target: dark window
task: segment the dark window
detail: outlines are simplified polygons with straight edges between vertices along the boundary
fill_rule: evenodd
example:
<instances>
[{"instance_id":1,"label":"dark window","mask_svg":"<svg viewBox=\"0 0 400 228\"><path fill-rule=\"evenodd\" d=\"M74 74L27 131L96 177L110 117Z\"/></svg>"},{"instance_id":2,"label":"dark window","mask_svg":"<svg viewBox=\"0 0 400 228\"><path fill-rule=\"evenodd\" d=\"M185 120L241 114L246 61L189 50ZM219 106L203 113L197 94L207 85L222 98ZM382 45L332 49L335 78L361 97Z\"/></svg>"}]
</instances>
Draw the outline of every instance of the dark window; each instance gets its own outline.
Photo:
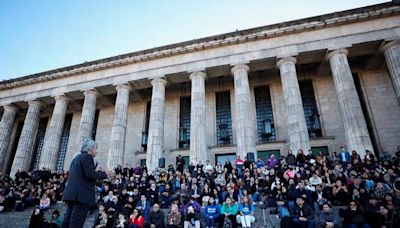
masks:
<instances>
[{"instance_id":1,"label":"dark window","mask_svg":"<svg viewBox=\"0 0 400 228\"><path fill-rule=\"evenodd\" d=\"M63 129L60 143L58 156L56 166L56 171L62 171L64 168L64 162L67 149L68 142L69 138L70 130L72 119L73 114L68 114L65 119L64 125Z\"/></svg>"},{"instance_id":2,"label":"dark window","mask_svg":"<svg viewBox=\"0 0 400 228\"><path fill-rule=\"evenodd\" d=\"M280 150L267 150L265 151L259 151L257 152L257 156L259 157L265 162L270 158L271 154L274 154L276 159L279 159L281 155ZM257 160L259 159L257 158L256 158Z\"/></svg>"},{"instance_id":3,"label":"dark window","mask_svg":"<svg viewBox=\"0 0 400 228\"><path fill-rule=\"evenodd\" d=\"M140 166L142 167L146 166L146 159L141 159L140 162Z\"/></svg>"},{"instance_id":4,"label":"dark window","mask_svg":"<svg viewBox=\"0 0 400 228\"><path fill-rule=\"evenodd\" d=\"M17 130L16 132L14 141L12 147L10 155L8 158L8 161L6 169L6 173L10 173L12 166L15 155L17 148L18 144L21 134L24 123L23 121L19 121L17 126Z\"/></svg>"},{"instance_id":5,"label":"dark window","mask_svg":"<svg viewBox=\"0 0 400 228\"><path fill-rule=\"evenodd\" d=\"M314 157L318 156L319 152L323 152L321 153L328 156L329 154L329 150L327 146L321 146L319 147L313 147L311 148L312 154Z\"/></svg>"},{"instance_id":6,"label":"dark window","mask_svg":"<svg viewBox=\"0 0 400 228\"><path fill-rule=\"evenodd\" d=\"M263 142L261 141L276 140L276 132L274 126L274 122L272 106L269 87L267 85L262 87L258 87L254 88L256 109L257 125L258 141Z\"/></svg>"},{"instance_id":7,"label":"dark window","mask_svg":"<svg viewBox=\"0 0 400 228\"><path fill-rule=\"evenodd\" d=\"M92 136L91 134L92 139L95 139L97 131L97 128L99 116L99 110L96 110L95 112L95 116L92 129Z\"/></svg>"},{"instance_id":8,"label":"dark window","mask_svg":"<svg viewBox=\"0 0 400 228\"><path fill-rule=\"evenodd\" d=\"M142 141L141 143L142 147L142 151L146 151L147 150L148 134L150 118L151 106L151 101L149 101L148 103L147 101L146 111L145 115L146 115L145 119L145 123L144 130L142 133Z\"/></svg>"},{"instance_id":9,"label":"dark window","mask_svg":"<svg viewBox=\"0 0 400 228\"><path fill-rule=\"evenodd\" d=\"M189 147L190 139L190 125L191 105L191 98L190 96L188 97L181 97L180 100L180 119L179 124L180 122L179 129L179 148L187 148Z\"/></svg>"},{"instance_id":10,"label":"dark window","mask_svg":"<svg viewBox=\"0 0 400 228\"><path fill-rule=\"evenodd\" d=\"M32 161L31 162L30 169L37 170L39 167L39 163L41 154L43 147L45 136L47 126L49 118L41 118L39 124L38 129L36 137L35 144Z\"/></svg>"},{"instance_id":11,"label":"dark window","mask_svg":"<svg viewBox=\"0 0 400 228\"><path fill-rule=\"evenodd\" d=\"M229 90L224 92L217 92L216 95L216 113L217 135L217 145L228 145L232 144L232 130L231 107L230 94Z\"/></svg>"},{"instance_id":12,"label":"dark window","mask_svg":"<svg viewBox=\"0 0 400 228\"><path fill-rule=\"evenodd\" d=\"M321 137L322 133L318 110L316 103L314 92L313 85L311 80L302 80L304 81L299 81L299 85L302 99L303 107L306 123L308 129L309 135L310 138Z\"/></svg>"}]
</instances>

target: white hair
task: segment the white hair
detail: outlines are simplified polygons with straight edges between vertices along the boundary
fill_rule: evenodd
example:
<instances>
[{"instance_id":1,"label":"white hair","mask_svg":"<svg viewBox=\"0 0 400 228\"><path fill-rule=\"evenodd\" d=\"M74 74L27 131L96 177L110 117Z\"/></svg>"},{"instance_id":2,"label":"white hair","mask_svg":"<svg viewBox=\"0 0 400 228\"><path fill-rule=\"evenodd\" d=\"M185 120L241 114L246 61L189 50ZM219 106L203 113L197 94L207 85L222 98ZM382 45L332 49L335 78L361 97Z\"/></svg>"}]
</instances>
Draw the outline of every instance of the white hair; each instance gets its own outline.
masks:
<instances>
[{"instance_id":1,"label":"white hair","mask_svg":"<svg viewBox=\"0 0 400 228\"><path fill-rule=\"evenodd\" d=\"M84 142L83 140L81 151L88 152L92 149L95 148L97 148L97 144L96 141L95 141L91 139L86 138L85 140L84 138Z\"/></svg>"}]
</instances>

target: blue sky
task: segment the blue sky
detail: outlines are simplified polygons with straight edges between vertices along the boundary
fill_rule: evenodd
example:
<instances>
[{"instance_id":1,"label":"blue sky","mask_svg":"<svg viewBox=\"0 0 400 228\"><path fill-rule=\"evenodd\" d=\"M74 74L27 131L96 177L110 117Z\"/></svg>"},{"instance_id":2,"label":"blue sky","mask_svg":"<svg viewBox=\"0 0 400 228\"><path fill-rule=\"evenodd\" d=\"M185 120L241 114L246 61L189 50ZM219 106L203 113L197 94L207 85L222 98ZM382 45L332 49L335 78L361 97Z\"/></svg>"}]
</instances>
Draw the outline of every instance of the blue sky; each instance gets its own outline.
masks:
<instances>
[{"instance_id":1,"label":"blue sky","mask_svg":"<svg viewBox=\"0 0 400 228\"><path fill-rule=\"evenodd\" d=\"M0 80L14 78L53 69L149 48L228 32L297 19L389 1L369 0L254 0L250 1L238 0L149 0L138 1L129 0L68 0L62 1L46 0L2 0L0 4Z\"/></svg>"}]
</instances>

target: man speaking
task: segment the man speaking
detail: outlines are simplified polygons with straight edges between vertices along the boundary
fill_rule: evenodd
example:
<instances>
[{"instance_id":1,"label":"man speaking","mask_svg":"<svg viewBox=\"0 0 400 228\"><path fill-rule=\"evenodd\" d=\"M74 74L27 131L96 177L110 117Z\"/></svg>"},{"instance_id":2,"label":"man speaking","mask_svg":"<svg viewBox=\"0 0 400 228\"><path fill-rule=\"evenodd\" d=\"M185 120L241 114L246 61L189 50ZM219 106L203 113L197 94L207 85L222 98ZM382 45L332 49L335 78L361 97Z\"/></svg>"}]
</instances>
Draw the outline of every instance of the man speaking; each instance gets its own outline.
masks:
<instances>
[{"instance_id":1,"label":"man speaking","mask_svg":"<svg viewBox=\"0 0 400 228\"><path fill-rule=\"evenodd\" d=\"M89 139L85 139L82 146L81 153L74 158L70 166L69 175L64 192L64 198L63 198L67 205L67 209L63 225L64 228L78 228L83 227L87 214L91 206L95 204L95 188L96 180L107 179L107 175L105 172L95 171L96 167L93 159L97 153L97 143L93 140Z\"/></svg>"}]
</instances>

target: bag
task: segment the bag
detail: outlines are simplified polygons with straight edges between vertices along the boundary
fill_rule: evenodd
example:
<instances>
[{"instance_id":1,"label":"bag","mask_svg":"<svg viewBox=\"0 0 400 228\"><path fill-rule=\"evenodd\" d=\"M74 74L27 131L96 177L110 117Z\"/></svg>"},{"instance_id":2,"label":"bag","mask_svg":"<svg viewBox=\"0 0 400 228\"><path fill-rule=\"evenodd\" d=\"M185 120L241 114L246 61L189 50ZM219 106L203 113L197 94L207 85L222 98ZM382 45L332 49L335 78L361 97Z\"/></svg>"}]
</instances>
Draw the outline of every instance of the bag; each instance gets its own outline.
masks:
<instances>
[{"instance_id":1,"label":"bag","mask_svg":"<svg viewBox=\"0 0 400 228\"><path fill-rule=\"evenodd\" d=\"M282 218L286 217L290 217L290 215L289 210L285 207L281 207L279 210L279 217Z\"/></svg>"},{"instance_id":2,"label":"bag","mask_svg":"<svg viewBox=\"0 0 400 228\"><path fill-rule=\"evenodd\" d=\"M225 217L224 220L223 227L226 228L232 228L233 226L232 221L228 218L230 217Z\"/></svg>"}]
</instances>

